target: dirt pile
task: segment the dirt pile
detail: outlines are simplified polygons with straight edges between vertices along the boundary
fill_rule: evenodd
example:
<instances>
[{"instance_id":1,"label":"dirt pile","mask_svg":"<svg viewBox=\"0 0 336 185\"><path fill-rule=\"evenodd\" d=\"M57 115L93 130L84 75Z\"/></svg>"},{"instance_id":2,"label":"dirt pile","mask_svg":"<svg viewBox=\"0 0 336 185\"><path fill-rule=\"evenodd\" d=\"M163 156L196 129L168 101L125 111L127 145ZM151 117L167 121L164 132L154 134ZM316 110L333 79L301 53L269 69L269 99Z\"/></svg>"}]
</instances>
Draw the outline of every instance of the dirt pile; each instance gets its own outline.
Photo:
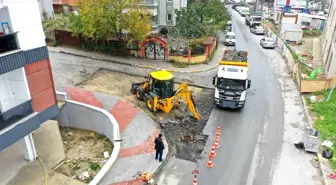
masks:
<instances>
[{"instance_id":1,"label":"dirt pile","mask_svg":"<svg viewBox=\"0 0 336 185\"><path fill-rule=\"evenodd\" d=\"M227 61L238 61L245 62L247 61L247 57L248 55L246 51L242 51L230 50L225 50L224 54L223 55L222 60Z\"/></svg>"},{"instance_id":2,"label":"dirt pile","mask_svg":"<svg viewBox=\"0 0 336 185\"><path fill-rule=\"evenodd\" d=\"M88 79L80 84L80 87L90 91L100 92L113 95L126 100L136 105L144 111L162 128L170 146L176 153L176 157L187 160L196 161L202 151L207 140L206 136L202 135L203 130L213 108L213 90L190 87L198 112L201 116L201 120L198 121L191 117L186 105L182 103L169 113L158 112L153 113L148 110L145 103L136 99L136 97L130 93L131 84L144 81L144 78L107 70L99 70ZM179 88L177 83L175 88Z\"/></svg>"}]
</instances>

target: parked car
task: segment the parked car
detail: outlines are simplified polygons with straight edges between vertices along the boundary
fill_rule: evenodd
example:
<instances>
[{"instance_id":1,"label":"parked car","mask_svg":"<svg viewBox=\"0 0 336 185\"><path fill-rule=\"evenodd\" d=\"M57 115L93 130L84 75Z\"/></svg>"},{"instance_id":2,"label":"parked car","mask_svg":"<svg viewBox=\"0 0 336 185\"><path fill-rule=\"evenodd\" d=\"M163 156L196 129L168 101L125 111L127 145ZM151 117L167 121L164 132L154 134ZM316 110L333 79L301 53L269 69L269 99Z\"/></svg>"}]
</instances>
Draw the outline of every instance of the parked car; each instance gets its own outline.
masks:
<instances>
[{"instance_id":1,"label":"parked car","mask_svg":"<svg viewBox=\"0 0 336 185\"><path fill-rule=\"evenodd\" d=\"M265 33L265 31L263 27L259 25L255 25L250 28L250 32L255 34L258 35L264 35Z\"/></svg>"},{"instance_id":2,"label":"parked car","mask_svg":"<svg viewBox=\"0 0 336 185\"><path fill-rule=\"evenodd\" d=\"M274 49L275 47L275 42L273 38L269 38L265 37L260 40L260 44L263 48L267 48Z\"/></svg>"},{"instance_id":3,"label":"parked car","mask_svg":"<svg viewBox=\"0 0 336 185\"><path fill-rule=\"evenodd\" d=\"M227 32L224 39L224 45L229 46L235 46L235 41L236 41L235 37L235 33L233 32Z\"/></svg>"}]
</instances>

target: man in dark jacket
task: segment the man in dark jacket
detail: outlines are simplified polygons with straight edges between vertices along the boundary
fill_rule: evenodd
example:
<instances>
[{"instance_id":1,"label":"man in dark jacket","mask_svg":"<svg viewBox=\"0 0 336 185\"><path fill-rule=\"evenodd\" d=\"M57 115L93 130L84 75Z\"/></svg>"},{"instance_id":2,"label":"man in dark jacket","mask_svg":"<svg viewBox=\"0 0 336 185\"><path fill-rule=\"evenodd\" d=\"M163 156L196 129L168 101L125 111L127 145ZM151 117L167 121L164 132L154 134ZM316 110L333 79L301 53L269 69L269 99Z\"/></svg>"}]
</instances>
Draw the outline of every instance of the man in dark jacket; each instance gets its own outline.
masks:
<instances>
[{"instance_id":1,"label":"man in dark jacket","mask_svg":"<svg viewBox=\"0 0 336 185\"><path fill-rule=\"evenodd\" d=\"M155 159L156 161L159 157L159 161L162 162L163 159L162 158L164 148L164 144L162 140L162 134L158 134L160 135L156 138L155 139L154 144L155 142L155 148L156 152Z\"/></svg>"}]
</instances>

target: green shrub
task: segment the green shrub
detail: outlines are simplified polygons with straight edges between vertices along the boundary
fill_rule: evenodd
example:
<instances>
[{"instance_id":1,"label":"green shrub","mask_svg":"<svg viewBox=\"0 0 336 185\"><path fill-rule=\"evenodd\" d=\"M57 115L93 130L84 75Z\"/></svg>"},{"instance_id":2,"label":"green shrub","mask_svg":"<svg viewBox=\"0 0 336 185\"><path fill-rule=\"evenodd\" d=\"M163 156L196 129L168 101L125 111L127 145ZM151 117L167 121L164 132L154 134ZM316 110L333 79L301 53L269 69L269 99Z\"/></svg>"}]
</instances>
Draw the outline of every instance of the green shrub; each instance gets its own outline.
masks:
<instances>
[{"instance_id":1,"label":"green shrub","mask_svg":"<svg viewBox=\"0 0 336 185\"><path fill-rule=\"evenodd\" d=\"M312 30L303 30L303 36L306 37L317 37L321 35L322 33L322 32L316 29Z\"/></svg>"},{"instance_id":2,"label":"green shrub","mask_svg":"<svg viewBox=\"0 0 336 185\"><path fill-rule=\"evenodd\" d=\"M90 169L91 169L95 171L96 171L100 169L100 164L96 162L94 162L90 164Z\"/></svg>"}]
</instances>

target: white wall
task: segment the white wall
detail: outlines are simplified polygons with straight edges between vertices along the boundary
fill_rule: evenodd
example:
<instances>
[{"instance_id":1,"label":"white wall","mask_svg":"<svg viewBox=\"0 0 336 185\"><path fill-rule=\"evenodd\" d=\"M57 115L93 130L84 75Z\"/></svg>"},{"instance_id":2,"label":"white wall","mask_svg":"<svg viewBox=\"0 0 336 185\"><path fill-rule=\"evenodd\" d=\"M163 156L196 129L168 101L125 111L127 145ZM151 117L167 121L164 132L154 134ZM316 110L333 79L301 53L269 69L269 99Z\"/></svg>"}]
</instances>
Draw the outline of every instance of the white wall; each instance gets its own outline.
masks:
<instances>
[{"instance_id":1,"label":"white wall","mask_svg":"<svg viewBox=\"0 0 336 185\"><path fill-rule=\"evenodd\" d=\"M45 40L45 36L43 30L39 8L37 0L8 0L8 9L10 14L12 25L12 31L19 31L18 35L18 39L19 43L21 49L26 50L37 48L37 47L41 47L46 45Z\"/></svg>"},{"instance_id":2,"label":"white wall","mask_svg":"<svg viewBox=\"0 0 336 185\"><path fill-rule=\"evenodd\" d=\"M8 22L10 27L11 28L12 28L11 21L9 14L8 8L3 8L1 9L0 10L0 23L4 22ZM0 31L3 31L1 25L0 26Z\"/></svg>"},{"instance_id":3,"label":"white wall","mask_svg":"<svg viewBox=\"0 0 336 185\"><path fill-rule=\"evenodd\" d=\"M160 26L161 25L166 25L166 20L167 18L166 13L167 15L166 8L166 0L160 0L159 3L159 15L158 17Z\"/></svg>"},{"instance_id":4,"label":"white wall","mask_svg":"<svg viewBox=\"0 0 336 185\"><path fill-rule=\"evenodd\" d=\"M29 91L28 85L24 68L20 68L5 74L0 75L0 106L1 112L3 112L8 110L30 99L31 99Z\"/></svg>"},{"instance_id":5,"label":"white wall","mask_svg":"<svg viewBox=\"0 0 336 185\"><path fill-rule=\"evenodd\" d=\"M40 10L40 14L43 21L44 18L43 15L44 17L43 13L45 13L47 17L53 17L54 13L52 0L38 0L39 8Z\"/></svg>"}]
</instances>

